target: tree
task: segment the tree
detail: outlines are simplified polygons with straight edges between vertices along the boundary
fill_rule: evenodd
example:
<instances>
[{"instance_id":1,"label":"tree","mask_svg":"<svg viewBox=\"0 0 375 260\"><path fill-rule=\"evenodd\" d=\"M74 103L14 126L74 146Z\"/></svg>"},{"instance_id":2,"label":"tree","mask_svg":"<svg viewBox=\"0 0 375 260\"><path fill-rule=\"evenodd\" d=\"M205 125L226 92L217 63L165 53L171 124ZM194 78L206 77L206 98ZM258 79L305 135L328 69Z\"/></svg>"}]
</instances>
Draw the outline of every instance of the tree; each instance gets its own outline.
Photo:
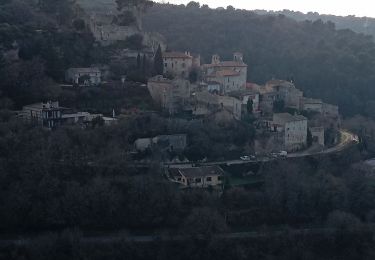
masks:
<instances>
[{"instance_id":1,"label":"tree","mask_svg":"<svg viewBox=\"0 0 375 260\"><path fill-rule=\"evenodd\" d=\"M311 147L311 146L313 142L313 137L311 132L309 128L307 131L307 147Z\"/></svg>"},{"instance_id":2,"label":"tree","mask_svg":"<svg viewBox=\"0 0 375 260\"><path fill-rule=\"evenodd\" d=\"M247 102L247 110L248 114L252 114L253 112L253 101L250 97Z\"/></svg>"},{"instance_id":3,"label":"tree","mask_svg":"<svg viewBox=\"0 0 375 260\"><path fill-rule=\"evenodd\" d=\"M117 8L120 11L130 12L134 12L135 13L133 17L135 18L137 25L139 30L142 30L142 15L147 9L153 5L153 2L148 0L116 0Z\"/></svg>"},{"instance_id":4,"label":"tree","mask_svg":"<svg viewBox=\"0 0 375 260\"><path fill-rule=\"evenodd\" d=\"M159 45L157 50L155 54L154 61L154 68L156 75L163 75L164 69L163 57L162 56L161 46Z\"/></svg>"},{"instance_id":5,"label":"tree","mask_svg":"<svg viewBox=\"0 0 375 260\"><path fill-rule=\"evenodd\" d=\"M140 53L138 53L137 58L137 66L138 72L141 68L141 58Z\"/></svg>"},{"instance_id":6,"label":"tree","mask_svg":"<svg viewBox=\"0 0 375 260\"><path fill-rule=\"evenodd\" d=\"M199 2L191 1L185 6L188 8L200 8L200 3Z\"/></svg>"}]
</instances>

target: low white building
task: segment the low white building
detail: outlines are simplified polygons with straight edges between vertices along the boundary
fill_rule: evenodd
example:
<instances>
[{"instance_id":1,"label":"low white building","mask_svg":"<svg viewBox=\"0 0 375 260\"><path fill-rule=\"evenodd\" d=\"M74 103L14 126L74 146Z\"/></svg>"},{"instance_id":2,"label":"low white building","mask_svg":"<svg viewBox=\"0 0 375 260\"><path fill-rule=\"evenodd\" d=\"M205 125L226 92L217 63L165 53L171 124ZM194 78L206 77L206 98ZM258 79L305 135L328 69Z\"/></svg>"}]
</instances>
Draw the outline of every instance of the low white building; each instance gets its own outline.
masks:
<instances>
[{"instance_id":1,"label":"low white building","mask_svg":"<svg viewBox=\"0 0 375 260\"><path fill-rule=\"evenodd\" d=\"M275 132L280 133L280 136L282 139L284 147L283 148L287 151L295 151L301 149L307 145L307 120L304 116L298 115L292 115L288 113L275 113L273 116L273 120L271 123L271 130Z\"/></svg>"},{"instance_id":2,"label":"low white building","mask_svg":"<svg viewBox=\"0 0 375 260\"><path fill-rule=\"evenodd\" d=\"M218 186L222 185L224 182L225 172L218 166L205 166L207 167L183 168L171 168L168 170L169 174L169 179L174 182L179 184L186 188L204 188Z\"/></svg>"}]
</instances>

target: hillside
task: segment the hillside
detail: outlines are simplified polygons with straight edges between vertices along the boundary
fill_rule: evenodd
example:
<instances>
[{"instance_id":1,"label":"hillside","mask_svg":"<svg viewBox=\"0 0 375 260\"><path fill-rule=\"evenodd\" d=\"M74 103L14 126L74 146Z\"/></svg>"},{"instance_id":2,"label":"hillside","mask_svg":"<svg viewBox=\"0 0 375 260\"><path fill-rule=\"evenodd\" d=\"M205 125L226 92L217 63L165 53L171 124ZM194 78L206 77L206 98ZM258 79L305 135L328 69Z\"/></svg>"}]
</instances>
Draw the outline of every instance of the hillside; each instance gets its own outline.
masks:
<instances>
[{"instance_id":1,"label":"hillside","mask_svg":"<svg viewBox=\"0 0 375 260\"><path fill-rule=\"evenodd\" d=\"M243 51L245 60L249 66L248 80L261 84L274 77L284 79L291 78L295 80L297 86L305 92L306 96L323 98L327 102L338 104L343 114L347 116L353 115L358 113L371 115L372 108L375 104L375 94L373 87L375 80L375 45L371 37L356 33L350 30L337 30L332 22L312 21L299 22L284 16L277 16L259 15L253 12L241 10L214 10L207 8L188 7L165 4L156 4L148 12L145 18L144 25L146 30L159 32L167 38L170 50L189 50L193 52L200 53L205 61L209 63L211 54L217 53L224 58L230 58L234 51Z\"/></svg>"},{"instance_id":2,"label":"hillside","mask_svg":"<svg viewBox=\"0 0 375 260\"><path fill-rule=\"evenodd\" d=\"M325 22L330 21L334 23L338 29L350 29L358 33L368 34L375 37L375 19L367 17L345 16L340 16L321 14L314 12L305 13L287 10L279 11L254 10L258 14L267 15L265 14L273 15L277 15L281 14L294 19L298 21L303 21L308 20L315 21L320 19Z\"/></svg>"}]
</instances>

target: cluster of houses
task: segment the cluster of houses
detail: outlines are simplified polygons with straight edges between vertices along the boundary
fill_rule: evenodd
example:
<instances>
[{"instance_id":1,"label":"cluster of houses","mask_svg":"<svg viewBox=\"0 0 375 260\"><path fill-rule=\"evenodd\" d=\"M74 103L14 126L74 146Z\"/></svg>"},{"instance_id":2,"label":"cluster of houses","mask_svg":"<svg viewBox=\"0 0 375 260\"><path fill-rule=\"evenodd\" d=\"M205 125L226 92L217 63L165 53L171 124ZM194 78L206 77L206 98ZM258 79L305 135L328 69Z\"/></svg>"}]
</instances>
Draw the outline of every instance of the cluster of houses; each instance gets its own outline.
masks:
<instances>
[{"instance_id":1,"label":"cluster of houses","mask_svg":"<svg viewBox=\"0 0 375 260\"><path fill-rule=\"evenodd\" d=\"M164 75L159 75L149 79L147 87L155 103L159 105L162 110L170 115L174 115L182 113L188 113L195 117L210 117L220 114L222 118L233 120L243 120L250 113L259 120L261 127L271 133L273 148L288 151L294 151L299 150L307 146L307 136L310 131L314 141L324 147L324 125L308 122L307 118L301 115L301 111L317 113L336 122L339 122L339 112L337 106L326 104L322 100L303 97L303 91L296 88L293 82L281 80L271 80L262 86L247 82L247 65L244 61L241 53L237 52L233 54L233 59L229 61L222 61L218 55L213 55L210 64L201 64L200 56L195 57L188 52L163 52ZM276 101L282 101L283 106L293 113L274 113ZM189 78L192 72L198 72L202 77L195 83L190 83ZM248 108L251 103L251 109Z\"/></svg>"},{"instance_id":2,"label":"cluster of houses","mask_svg":"<svg viewBox=\"0 0 375 260\"><path fill-rule=\"evenodd\" d=\"M115 124L117 120L115 116L111 117L106 117L101 114L93 114L86 112L72 112L71 109L66 108L60 106L58 101L50 101L45 103L43 102L27 105L23 107L22 111L19 112L19 117L25 121L25 122L41 126L48 129L54 129L62 125L78 125L87 126L92 125L95 119L98 119L102 121L104 125L110 125Z\"/></svg>"}]
</instances>

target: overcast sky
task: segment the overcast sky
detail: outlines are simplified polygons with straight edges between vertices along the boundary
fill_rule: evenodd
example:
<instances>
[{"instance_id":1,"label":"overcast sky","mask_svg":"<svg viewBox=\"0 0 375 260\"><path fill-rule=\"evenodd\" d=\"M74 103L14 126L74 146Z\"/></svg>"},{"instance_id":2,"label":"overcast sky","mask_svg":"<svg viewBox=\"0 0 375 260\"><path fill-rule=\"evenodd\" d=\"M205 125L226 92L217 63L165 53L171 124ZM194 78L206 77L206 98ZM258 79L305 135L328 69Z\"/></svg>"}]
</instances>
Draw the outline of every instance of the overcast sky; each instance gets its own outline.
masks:
<instances>
[{"instance_id":1,"label":"overcast sky","mask_svg":"<svg viewBox=\"0 0 375 260\"><path fill-rule=\"evenodd\" d=\"M231 5L237 8L250 10L254 9L277 10L290 9L288 10L300 11L305 13L310 11L314 12L318 12L322 14L349 15L375 17L375 0L299 0L239 0L235 1L223 0L200 0L200 4L208 4L209 6L214 8L219 7L224 7ZM187 4L190 0L187 1L183 0L157 0L157 2L167 2L175 4Z\"/></svg>"}]
</instances>

